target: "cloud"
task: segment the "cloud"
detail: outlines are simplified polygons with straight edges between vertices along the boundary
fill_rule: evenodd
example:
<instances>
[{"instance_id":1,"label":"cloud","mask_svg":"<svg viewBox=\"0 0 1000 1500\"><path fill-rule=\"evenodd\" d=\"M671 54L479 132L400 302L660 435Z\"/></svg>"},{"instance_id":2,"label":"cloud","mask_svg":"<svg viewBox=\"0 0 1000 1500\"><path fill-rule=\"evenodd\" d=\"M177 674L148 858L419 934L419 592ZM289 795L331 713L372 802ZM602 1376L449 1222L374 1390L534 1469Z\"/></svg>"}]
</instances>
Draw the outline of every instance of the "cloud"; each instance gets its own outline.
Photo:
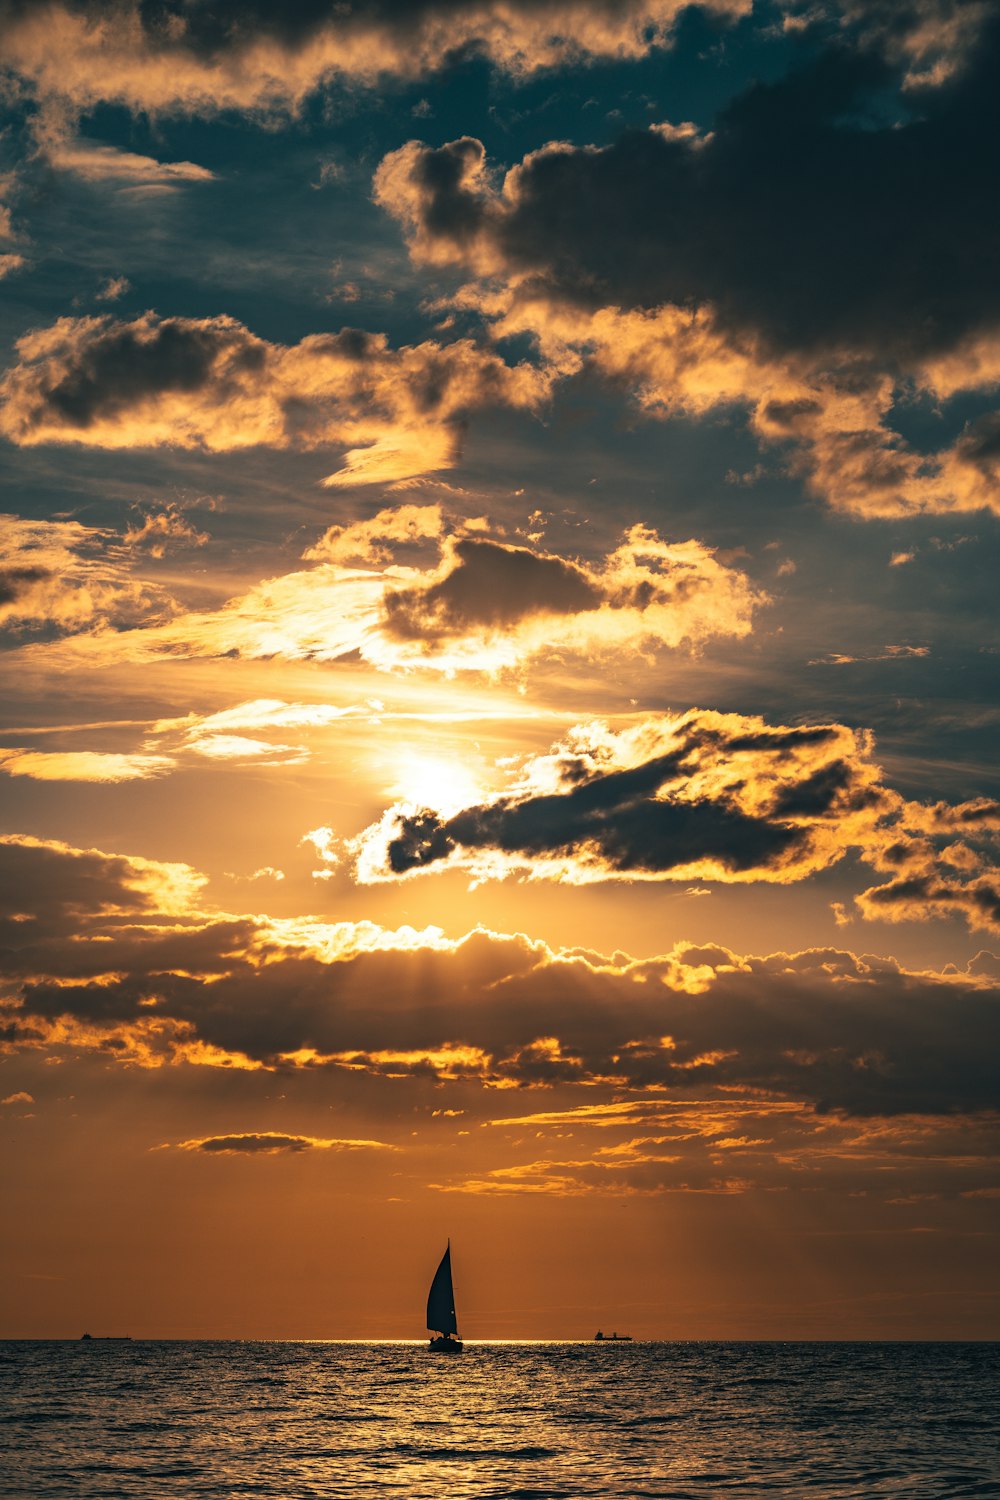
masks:
<instances>
[{"instance_id":1,"label":"cloud","mask_svg":"<svg viewBox=\"0 0 1000 1500\"><path fill-rule=\"evenodd\" d=\"M392 559L396 548L402 544L440 538L446 528L441 505L404 504L400 506L381 509L370 520L330 526L319 541L303 553L305 560L343 564L356 563L386 563Z\"/></svg>"},{"instance_id":2,"label":"cloud","mask_svg":"<svg viewBox=\"0 0 1000 1500\"><path fill-rule=\"evenodd\" d=\"M114 302L132 290L131 284L126 277L121 276L107 277L95 294L95 300L105 302Z\"/></svg>"},{"instance_id":3,"label":"cloud","mask_svg":"<svg viewBox=\"0 0 1000 1500\"><path fill-rule=\"evenodd\" d=\"M931 858L923 860L924 868L863 892L855 900L863 915L869 918L893 921L919 921L943 915L954 914L963 917L972 929L1000 931L1000 877L995 870L963 880L957 879L949 872L925 868L934 862Z\"/></svg>"},{"instance_id":4,"label":"cloud","mask_svg":"<svg viewBox=\"0 0 1000 1500\"><path fill-rule=\"evenodd\" d=\"M101 922L114 917L146 914L159 918L180 916L195 904L207 878L184 863L158 861L74 847L58 840L46 840L19 834L0 834L0 885L5 893L0 913L0 938L5 946L19 946L89 922Z\"/></svg>"},{"instance_id":5,"label":"cloud","mask_svg":"<svg viewBox=\"0 0 1000 1500\"><path fill-rule=\"evenodd\" d=\"M395 1149L382 1142L373 1140L326 1138L270 1132L260 1132L203 1137L177 1142L172 1149L200 1152L207 1154L260 1154L297 1153L318 1149L322 1150ZM167 1146L156 1149L171 1149Z\"/></svg>"},{"instance_id":6,"label":"cloud","mask_svg":"<svg viewBox=\"0 0 1000 1500\"><path fill-rule=\"evenodd\" d=\"M505 631L531 616L578 614L599 608L604 599L601 592L579 565L551 555L541 555L529 549L476 538L460 538L453 542L444 575L435 582L391 591L385 600L387 633L403 641L420 640L431 642L444 638L468 636L478 631Z\"/></svg>"},{"instance_id":7,"label":"cloud","mask_svg":"<svg viewBox=\"0 0 1000 1500\"><path fill-rule=\"evenodd\" d=\"M118 628L170 612L171 600L156 586L131 578L115 550L116 534L104 528L88 527L74 521L36 521L0 514L0 629L24 633L41 630L71 632L106 626Z\"/></svg>"},{"instance_id":8,"label":"cloud","mask_svg":"<svg viewBox=\"0 0 1000 1500\"><path fill-rule=\"evenodd\" d=\"M900 93L901 36L917 36L916 7L898 28L883 15L883 54L842 41L776 82L755 83L723 109L707 135L686 127L633 128L605 148L551 141L499 177L479 140L465 136L435 148L413 140L385 157L375 176L375 198L401 224L416 263L465 270L479 279L450 299L481 314L496 337L530 334L552 371L564 376L588 366L627 392L645 414L697 416L726 405L744 406L760 443L779 446L813 492L846 513L867 517L996 509L1000 466L995 413L977 419L936 452L923 452L894 428L895 409L918 392L941 399L966 390L992 392L1000 381L1000 302L987 247L998 233L996 204L984 201L976 183L995 169L998 133L993 79L1000 42L1000 23L990 21L962 69L911 99Z\"/></svg>"},{"instance_id":9,"label":"cloud","mask_svg":"<svg viewBox=\"0 0 1000 1500\"><path fill-rule=\"evenodd\" d=\"M836 1118L783 1100L710 1096L691 1101L662 1097L612 1106L585 1106L496 1119L491 1123L508 1138L507 1150L492 1153L494 1159L515 1156L516 1163L457 1175L437 1184L444 1191L507 1196L520 1193L562 1196L682 1193L740 1195L754 1190L843 1194L884 1201L895 1207L990 1193L998 1142L995 1118L975 1122L906 1114L887 1119Z\"/></svg>"},{"instance_id":10,"label":"cloud","mask_svg":"<svg viewBox=\"0 0 1000 1500\"><path fill-rule=\"evenodd\" d=\"M17 1091L0 1100L0 1105L6 1106L20 1104L31 1104L35 1102L32 1095L25 1091Z\"/></svg>"},{"instance_id":11,"label":"cloud","mask_svg":"<svg viewBox=\"0 0 1000 1500\"><path fill-rule=\"evenodd\" d=\"M78 748L54 751L18 746L0 746L0 773L38 780L113 783L154 778L205 759L215 762L257 767L297 766L311 759L310 739L348 718L362 716L370 722L377 713L373 705L336 706L324 703L289 703L282 700L257 699L209 714L193 713L167 719L47 725L16 729L21 737L85 735L111 730L118 734L133 729L139 737L137 750L117 751ZM298 730L294 744L275 738L277 730ZM283 875L268 868L257 873ZM234 732L248 729L255 734Z\"/></svg>"},{"instance_id":12,"label":"cloud","mask_svg":"<svg viewBox=\"0 0 1000 1500\"><path fill-rule=\"evenodd\" d=\"M182 507L175 502L167 502L160 511L144 513L140 523L127 526L123 536L123 546L134 551L144 551L154 558L160 559L170 551L180 548L205 546L210 539L209 534L197 530L184 515Z\"/></svg>"},{"instance_id":13,"label":"cloud","mask_svg":"<svg viewBox=\"0 0 1000 1500\"><path fill-rule=\"evenodd\" d=\"M116 783L157 777L173 769L175 762L171 757L160 755L96 752L88 751L42 752L0 748L0 771L15 777L27 777L35 780Z\"/></svg>"},{"instance_id":14,"label":"cloud","mask_svg":"<svg viewBox=\"0 0 1000 1500\"><path fill-rule=\"evenodd\" d=\"M661 1133L668 1112L685 1105L733 1149L764 1134L756 1117L789 1108L863 1119L995 1111L1000 1103L994 1066L1000 1011L995 975L908 971L893 960L826 948L758 957L685 944L649 960L554 948L528 938L478 931L451 941L434 932L387 931L370 924L282 921L201 911L192 872L59 845L8 839L0 843L7 891L17 891L18 910L5 920L4 1040L8 1050L90 1051L126 1066L191 1066L280 1070L288 1079L319 1069L399 1090L423 1080L485 1090L499 1102L509 1090L558 1090L556 1110L578 1104L593 1122L627 1116L632 1135ZM642 1111L656 1113L659 1130L640 1127ZM261 1140L269 1131L221 1138ZM524 1104L509 1111L512 1125L526 1112Z\"/></svg>"},{"instance_id":15,"label":"cloud","mask_svg":"<svg viewBox=\"0 0 1000 1500\"><path fill-rule=\"evenodd\" d=\"M162 192L186 184L214 181L215 175L210 170L188 161L166 163L108 145L75 137L66 129L47 130L36 128L36 134L52 169L71 173L89 183L108 183L134 192L146 189ZM99 300L114 300L130 287L125 277L109 283L112 290L110 296L106 288Z\"/></svg>"},{"instance_id":16,"label":"cloud","mask_svg":"<svg viewBox=\"0 0 1000 1500\"><path fill-rule=\"evenodd\" d=\"M632 526L616 549L594 564L488 537L484 518L443 524L439 507L407 505L345 528L331 528L305 558L384 557L383 563L361 567L332 562L269 579L212 612L192 612L142 631L107 633L76 644L77 659L148 660L160 656L228 655L333 660L355 653L381 671L499 672L554 653L574 652L592 657L699 646L716 637L749 635L755 610L770 601L739 569L725 566L711 549L696 541L668 542L643 525ZM396 549L426 540L436 544L437 564L422 568L396 563Z\"/></svg>"},{"instance_id":17,"label":"cloud","mask_svg":"<svg viewBox=\"0 0 1000 1500\"><path fill-rule=\"evenodd\" d=\"M846 666L875 661L897 661L916 658L927 658L930 654L930 648L926 646L916 646L900 644L888 644L880 651L864 655L853 655L842 653L829 653L826 657L809 659L808 666Z\"/></svg>"},{"instance_id":18,"label":"cloud","mask_svg":"<svg viewBox=\"0 0 1000 1500\"><path fill-rule=\"evenodd\" d=\"M435 149L412 141L385 158L375 179L376 198L405 225L415 258L529 279L584 308L709 307L721 332L760 341L765 351L787 355L869 354L881 362L887 349L911 360L954 348L967 335L1000 322L1000 302L985 248L996 231L996 206L964 188L994 160L996 26L991 24L968 68L954 84L922 98L919 116L872 120L872 97L897 82L890 68L870 54L834 47L776 81L754 83L720 112L708 137L675 130L630 130L602 150L555 142L531 153L495 187L480 141L466 137ZM956 193L956 159L970 174ZM920 192L911 189L914 169L920 172Z\"/></svg>"},{"instance_id":19,"label":"cloud","mask_svg":"<svg viewBox=\"0 0 1000 1500\"><path fill-rule=\"evenodd\" d=\"M0 47L6 67L44 99L55 98L87 110L103 102L120 103L135 111L211 114L230 109L262 112L297 109L312 92L329 82L373 84L388 75L413 80L465 56L480 54L508 73L523 75L547 68L600 59L638 59L669 44L674 25L685 7L679 0L467 0L384 0L358 7L289 0L278 15L270 4L171 0L152 8L131 0L54 0L30 7L7 0L0 12ZM744 0L712 0L711 11L734 19L750 9Z\"/></svg>"},{"instance_id":20,"label":"cloud","mask_svg":"<svg viewBox=\"0 0 1000 1500\"><path fill-rule=\"evenodd\" d=\"M860 841L897 805L879 783L866 738L838 725L775 729L758 719L694 710L685 715L649 719L619 733L598 722L577 727L546 756L530 758L515 770L515 790L441 820L432 809L394 808L355 842L359 879L390 879L445 864L467 868L477 878L500 878L514 872L575 883L608 879L747 880L795 881L833 863L843 855L852 834Z\"/></svg>"},{"instance_id":21,"label":"cloud","mask_svg":"<svg viewBox=\"0 0 1000 1500\"><path fill-rule=\"evenodd\" d=\"M346 329L337 334L310 335L294 346L271 345L230 317L161 319L151 312L129 323L110 317L62 318L49 328L25 335L16 344L20 360L0 381L0 432L19 446L66 442L111 449L168 445L219 452L258 445L307 450L352 444L342 476L332 475L330 483L370 483L419 474L454 463L462 418L479 405L503 405L533 409L548 392L545 374L527 363L509 367L499 356L463 339L444 347L433 342L392 350L384 336Z\"/></svg>"},{"instance_id":22,"label":"cloud","mask_svg":"<svg viewBox=\"0 0 1000 1500\"><path fill-rule=\"evenodd\" d=\"M960 913L972 927L1000 928L996 861L997 804L986 799L953 806L909 802L883 783L870 736L837 724L798 727L774 726L748 716L693 710L686 714L651 718L618 732L599 722L578 726L546 755L527 758L512 770L513 789L445 815L429 807L400 802L351 842L357 880L367 883L408 878L430 870L460 868L479 881L517 876L573 883L646 880L795 883L832 866L853 850L890 880L857 896L860 914L894 921Z\"/></svg>"},{"instance_id":23,"label":"cloud","mask_svg":"<svg viewBox=\"0 0 1000 1500\"><path fill-rule=\"evenodd\" d=\"M367 646L363 652L375 661L497 668L548 652L570 650L594 656L699 643L716 636L749 634L754 610L768 601L739 570L725 567L708 548L695 541L669 544L645 526L635 525L601 564L593 565L478 535L454 535L444 540L438 569L402 586L390 579L383 598L380 646Z\"/></svg>"}]
</instances>

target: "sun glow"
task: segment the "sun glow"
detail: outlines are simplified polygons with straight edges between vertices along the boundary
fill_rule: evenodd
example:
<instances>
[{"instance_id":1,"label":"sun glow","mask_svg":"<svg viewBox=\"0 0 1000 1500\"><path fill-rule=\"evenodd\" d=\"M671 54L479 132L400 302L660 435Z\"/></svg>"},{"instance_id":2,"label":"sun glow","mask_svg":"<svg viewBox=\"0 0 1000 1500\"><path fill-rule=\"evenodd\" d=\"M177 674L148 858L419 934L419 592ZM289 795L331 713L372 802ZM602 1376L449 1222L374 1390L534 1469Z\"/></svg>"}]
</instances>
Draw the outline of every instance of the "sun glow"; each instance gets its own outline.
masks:
<instances>
[{"instance_id":1,"label":"sun glow","mask_svg":"<svg viewBox=\"0 0 1000 1500\"><path fill-rule=\"evenodd\" d=\"M481 781L475 776L468 763L456 757L441 757L407 753L395 760L393 768L394 778L389 790L394 798L417 806L428 807L446 815L472 805L482 798L484 791Z\"/></svg>"}]
</instances>

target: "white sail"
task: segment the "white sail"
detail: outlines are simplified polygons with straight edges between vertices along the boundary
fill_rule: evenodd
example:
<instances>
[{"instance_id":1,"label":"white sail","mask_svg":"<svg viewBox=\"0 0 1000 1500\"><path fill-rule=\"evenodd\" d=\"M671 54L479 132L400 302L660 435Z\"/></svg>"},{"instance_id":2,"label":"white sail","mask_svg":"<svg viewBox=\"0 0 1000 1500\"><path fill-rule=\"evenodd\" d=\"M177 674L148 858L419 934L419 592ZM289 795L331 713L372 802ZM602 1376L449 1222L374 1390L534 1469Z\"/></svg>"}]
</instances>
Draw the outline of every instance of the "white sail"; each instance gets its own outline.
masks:
<instances>
[{"instance_id":1,"label":"white sail","mask_svg":"<svg viewBox=\"0 0 1000 1500\"><path fill-rule=\"evenodd\" d=\"M457 1328L449 1243L436 1272L430 1288L427 1307L427 1327L429 1331L452 1335L457 1334Z\"/></svg>"}]
</instances>

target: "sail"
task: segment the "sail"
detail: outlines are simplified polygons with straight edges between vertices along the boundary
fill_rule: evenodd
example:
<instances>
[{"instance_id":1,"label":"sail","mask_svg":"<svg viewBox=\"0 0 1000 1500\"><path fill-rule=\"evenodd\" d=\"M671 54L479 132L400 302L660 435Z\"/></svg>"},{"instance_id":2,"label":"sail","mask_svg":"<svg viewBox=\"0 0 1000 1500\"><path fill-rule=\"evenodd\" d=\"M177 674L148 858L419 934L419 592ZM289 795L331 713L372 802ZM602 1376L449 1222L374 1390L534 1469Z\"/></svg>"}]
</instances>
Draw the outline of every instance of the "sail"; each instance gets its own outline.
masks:
<instances>
[{"instance_id":1,"label":"sail","mask_svg":"<svg viewBox=\"0 0 1000 1500\"><path fill-rule=\"evenodd\" d=\"M457 1328L449 1244L439 1265L430 1288L427 1307L427 1326L429 1330L445 1334L457 1334Z\"/></svg>"}]
</instances>

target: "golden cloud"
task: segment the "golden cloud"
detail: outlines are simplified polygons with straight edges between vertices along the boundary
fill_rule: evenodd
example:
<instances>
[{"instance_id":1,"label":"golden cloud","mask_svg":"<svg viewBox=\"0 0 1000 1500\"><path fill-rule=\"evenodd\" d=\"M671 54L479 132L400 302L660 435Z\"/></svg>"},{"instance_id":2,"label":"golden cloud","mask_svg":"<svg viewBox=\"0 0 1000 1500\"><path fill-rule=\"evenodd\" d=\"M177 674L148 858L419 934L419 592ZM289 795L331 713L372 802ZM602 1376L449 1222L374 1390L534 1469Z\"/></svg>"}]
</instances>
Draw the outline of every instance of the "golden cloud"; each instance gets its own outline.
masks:
<instances>
[{"instance_id":1,"label":"golden cloud","mask_svg":"<svg viewBox=\"0 0 1000 1500\"><path fill-rule=\"evenodd\" d=\"M97 752L87 751L41 752L0 748L0 770L7 775L45 781L69 781L111 783L148 779L162 775L174 768L175 762L171 757L161 755Z\"/></svg>"},{"instance_id":2,"label":"golden cloud","mask_svg":"<svg viewBox=\"0 0 1000 1500\"><path fill-rule=\"evenodd\" d=\"M575 652L589 657L698 646L714 637L742 637L750 633L754 611L769 601L740 570L725 565L711 549L696 541L668 542L643 525L632 526L615 549L596 565L489 537L482 522L458 523L445 536L438 506L405 505L348 528L332 528L305 556L391 555L397 547L428 538L437 544L437 562L428 568L405 567L386 560L381 566L349 567L334 561L269 579L212 612L192 612L142 631L103 632L60 648L60 660L149 660L161 656L239 655L244 657L334 660L354 652L380 671L401 673L417 668L448 674L460 671L497 673L555 653Z\"/></svg>"},{"instance_id":3,"label":"golden cloud","mask_svg":"<svg viewBox=\"0 0 1000 1500\"><path fill-rule=\"evenodd\" d=\"M690 192L692 213L707 215L705 234L717 234L728 210L702 183L695 160L718 145L689 131L655 126L604 150L552 141L500 176L489 167L482 142L466 136L434 149L414 140L385 157L374 178L375 199L401 224L415 263L467 269L480 278L448 300L482 315L493 337L530 336L553 378L565 378L587 366L621 390L649 417L690 416L733 404L746 409L759 441L784 447L792 467L827 504L861 519L998 509L997 412L972 424L954 441L931 455L914 448L892 425L893 407L917 389L939 398L996 387L1000 344L994 327L986 326L933 350L902 350L894 360L835 330L778 338L764 324L768 298L750 277L740 318L725 313L726 288L699 277L706 258L697 235L692 249L676 224L644 221L649 202L671 197L671 187L656 188L645 179L661 170L681 194ZM622 220L621 277L607 268L617 257L588 237L596 223L606 239L607 215L593 215L588 191L608 197L610 215ZM663 283L676 257L686 296L663 296ZM783 312L777 291L779 331L804 320L795 304ZM580 211L582 247L564 242ZM732 266L730 293L738 298L741 269ZM557 188L565 215L545 206Z\"/></svg>"},{"instance_id":4,"label":"golden cloud","mask_svg":"<svg viewBox=\"0 0 1000 1500\"><path fill-rule=\"evenodd\" d=\"M118 538L106 528L88 527L74 521L34 521L8 514L0 516L0 627L24 633L46 625L69 633L107 624L120 628L138 620L168 614L173 604L156 585L130 577L116 544Z\"/></svg>"},{"instance_id":5,"label":"golden cloud","mask_svg":"<svg viewBox=\"0 0 1000 1500\"><path fill-rule=\"evenodd\" d=\"M653 1142L658 1157L673 1157L683 1140L701 1138L722 1158L753 1149L785 1110L891 1121L907 1114L945 1115L996 1110L995 1037L998 1020L996 978L979 962L961 974L908 971L893 960L826 948L758 957L684 943L650 960L555 949L542 942L480 930L449 940L438 931L386 930L369 923L283 922L203 910L195 871L9 836L0 842L4 889L18 892L0 911L6 978L0 998L6 1051L41 1050L58 1057L88 1051L130 1067L190 1066L280 1072L289 1079L321 1069L354 1075L358 1087L403 1089L437 1083L501 1097L513 1089L554 1091L555 1102L542 1111L512 1108L505 1125L518 1130L599 1128L606 1141L592 1155L613 1166ZM616 1128L637 1145L631 1153L606 1134Z\"/></svg>"},{"instance_id":6,"label":"golden cloud","mask_svg":"<svg viewBox=\"0 0 1000 1500\"><path fill-rule=\"evenodd\" d=\"M0 381L0 431L15 444L70 443L111 449L169 445L218 452L259 445L282 449L349 448L343 474L331 476L329 483L374 483L420 474L454 463L461 417L484 404L535 409L548 394L546 373L526 363L513 366L468 340L390 349L385 336L346 329L337 334L308 336L295 346L275 345L257 337L231 317L162 319L148 312L130 323L110 317L64 318L17 341L19 361Z\"/></svg>"},{"instance_id":7,"label":"golden cloud","mask_svg":"<svg viewBox=\"0 0 1000 1500\"><path fill-rule=\"evenodd\" d=\"M85 110L109 101L137 111L212 114L228 109L267 111L295 109L326 81L343 80L372 85L384 74L415 78L444 66L454 55L474 50L507 71L518 75L590 59L638 59L668 44L676 20L685 7L679 0L478 0L457 7L418 0L402 8L327 6L285 4L280 23L257 6L252 13L235 4L212 5L169 3L152 12L133 0L78 5L49 0L6 15L2 35L4 62L44 98L64 99ZM746 0L712 0L711 11L734 19L748 10Z\"/></svg>"},{"instance_id":8,"label":"golden cloud","mask_svg":"<svg viewBox=\"0 0 1000 1500\"><path fill-rule=\"evenodd\" d=\"M436 870L462 868L477 882L516 876L575 884L611 881L797 882L832 866L851 850L891 880L858 896L860 914L894 921L960 912L972 927L1000 929L996 853L998 806L987 798L953 806L910 802L884 784L870 735L836 724L797 727L773 726L756 717L693 710L649 719L617 732L599 721L576 727L546 755L529 757L510 768L510 788L478 803L445 811L403 802L347 844L361 883L397 880Z\"/></svg>"},{"instance_id":9,"label":"golden cloud","mask_svg":"<svg viewBox=\"0 0 1000 1500\"><path fill-rule=\"evenodd\" d=\"M152 1149L173 1149L215 1155L298 1153L311 1150L349 1151L370 1149L391 1150L395 1148L377 1140L342 1138L331 1138L263 1131L210 1136L169 1143Z\"/></svg>"}]
</instances>

